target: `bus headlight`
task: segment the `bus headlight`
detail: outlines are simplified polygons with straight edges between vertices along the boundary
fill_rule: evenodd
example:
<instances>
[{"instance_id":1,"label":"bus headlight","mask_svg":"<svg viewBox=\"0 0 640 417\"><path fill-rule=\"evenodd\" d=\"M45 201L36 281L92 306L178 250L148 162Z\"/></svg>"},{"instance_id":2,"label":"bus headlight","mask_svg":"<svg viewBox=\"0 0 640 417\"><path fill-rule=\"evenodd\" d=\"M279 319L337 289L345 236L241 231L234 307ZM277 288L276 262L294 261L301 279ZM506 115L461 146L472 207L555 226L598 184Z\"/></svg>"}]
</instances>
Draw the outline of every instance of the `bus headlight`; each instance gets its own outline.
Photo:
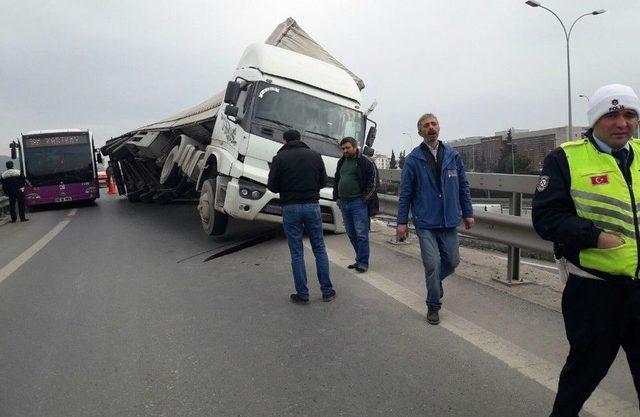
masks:
<instances>
[{"instance_id":1,"label":"bus headlight","mask_svg":"<svg viewBox=\"0 0 640 417\"><path fill-rule=\"evenodd\" d=\"M264 185L245 179L239 179L239 192L241 197L252 200L258 200L264 195L266 191L266 187Z\"/></svg>"}]
</instances>

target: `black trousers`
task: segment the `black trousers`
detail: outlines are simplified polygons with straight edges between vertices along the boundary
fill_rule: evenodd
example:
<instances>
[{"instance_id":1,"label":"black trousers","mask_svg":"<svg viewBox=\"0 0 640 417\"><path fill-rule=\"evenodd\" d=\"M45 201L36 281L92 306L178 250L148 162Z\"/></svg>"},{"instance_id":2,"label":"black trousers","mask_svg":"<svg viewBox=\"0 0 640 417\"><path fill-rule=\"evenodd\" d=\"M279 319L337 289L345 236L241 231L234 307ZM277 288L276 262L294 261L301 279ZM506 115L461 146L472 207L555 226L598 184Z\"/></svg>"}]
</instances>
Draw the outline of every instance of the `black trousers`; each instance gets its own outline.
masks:
<instances>
[{"instance_id":1,"label":"black trousers","mask_svg":"<svg viewBox=\"0 0 640 417\"><path fill-rule=\"evenodd\" d=\"M17 220L16 211L16 202L18 206L19 215L21 220L26 220L25 213L25 209L24 194L20 193L16 195L6 195L9 199L9 207L11 220L14 222Z\"/></svg>"},{"instance_id":2,"label":"black trousers","mask_svg":"<svg viewBox=\"0 0 640 417\"><path fill-rule=\"evenodd\" d=\"M562 309L567 337L570 345L570 352L560 375L558 390L551 417L577 417L584 404L607 373L621 346L624 349L638 396L640 401L640 281L629 281L614 283L570 275L562 297Z\"/></svg>"}]
</instances>

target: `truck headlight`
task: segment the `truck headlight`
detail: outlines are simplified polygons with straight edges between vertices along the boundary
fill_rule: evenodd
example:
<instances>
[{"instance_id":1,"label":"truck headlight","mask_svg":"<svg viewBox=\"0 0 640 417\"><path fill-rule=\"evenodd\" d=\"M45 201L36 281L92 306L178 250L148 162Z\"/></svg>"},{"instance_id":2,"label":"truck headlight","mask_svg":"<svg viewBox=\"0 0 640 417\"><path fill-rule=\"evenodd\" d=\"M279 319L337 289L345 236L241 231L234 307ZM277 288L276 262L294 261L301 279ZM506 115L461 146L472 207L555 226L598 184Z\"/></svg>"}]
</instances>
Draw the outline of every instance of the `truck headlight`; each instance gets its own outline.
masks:
<instances>
[{"instance_id":1,"label":"truck headlight","mask_svg":"<svg viewBox=\"0 0 640 417\"><path fill-rule=\"evenodd\" d=\"M261 198L266 192L266 187L263 185L253 181L245 179L239 179L239 190L241 197L253 200L257 200Z\"/></svg>"}]
</instances>

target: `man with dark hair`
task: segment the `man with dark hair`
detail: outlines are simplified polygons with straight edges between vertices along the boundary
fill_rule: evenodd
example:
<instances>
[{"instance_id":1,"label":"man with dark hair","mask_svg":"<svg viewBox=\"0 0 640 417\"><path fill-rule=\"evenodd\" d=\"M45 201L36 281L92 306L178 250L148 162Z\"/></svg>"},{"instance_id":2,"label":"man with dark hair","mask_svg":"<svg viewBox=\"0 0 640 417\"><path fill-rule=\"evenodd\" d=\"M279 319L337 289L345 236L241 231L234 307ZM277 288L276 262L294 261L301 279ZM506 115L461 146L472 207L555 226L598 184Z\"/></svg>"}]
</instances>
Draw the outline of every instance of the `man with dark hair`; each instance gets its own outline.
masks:
<instances>
[{"instance_id":1,"label":"man with dark hair","mask_svg":"<svg viewBox=\"0 0 640 417\"><path fill-rule=\"evenodd\" d=\"M16 210L16 202L17 202L20 219L23 223L29 220L25 217L25 208L23 187L25 186L25 179L21 172L14 168L13 161L7 161L6 166L7 170L3 172L0 178L0 182L6 195L9 199L9 203L11 222L14 223L17 221Z\"/></svg>"},{"instance_id":2,"label":"man with dark hair","mask_svg":"<svg viewBox=\"0 0 640 417\"><path fill-rule=\"evenodd\" d=\"M361 273L366 272L369 266L369 256L370 252L369 243L370 217L376 214L379 206L377 194L378 182L378 174L374 163L359 151L357 141L351 137L346 137L339 143L344 156L338 161L335 177L333 196L341 210L343 220L347 234L356 254L355 262L347 267Z\"/></svg>"},{"instance_id":3,"label":"man with dark hair","mask_svg":"<svg viewBox=\"0 0 640 417\"><path fill-rule=\"evenodd\" d=\"M308 234L316 262L317 275L321 288L323 301L330 301L337 296L329 277L329 262L323 238L322 218L319 202L320 190L326 186L327 178L325 167L320 154L312 150L300 140L300 133L296 130L290 129L283 134L284 145L273 159L269 174L268 183L269 190L280 195L284 230L288 242L296 292L290 296L291 301L298 304L308 304L309 297L302 239L305 229Z\"/></svg>"}]
</instances>

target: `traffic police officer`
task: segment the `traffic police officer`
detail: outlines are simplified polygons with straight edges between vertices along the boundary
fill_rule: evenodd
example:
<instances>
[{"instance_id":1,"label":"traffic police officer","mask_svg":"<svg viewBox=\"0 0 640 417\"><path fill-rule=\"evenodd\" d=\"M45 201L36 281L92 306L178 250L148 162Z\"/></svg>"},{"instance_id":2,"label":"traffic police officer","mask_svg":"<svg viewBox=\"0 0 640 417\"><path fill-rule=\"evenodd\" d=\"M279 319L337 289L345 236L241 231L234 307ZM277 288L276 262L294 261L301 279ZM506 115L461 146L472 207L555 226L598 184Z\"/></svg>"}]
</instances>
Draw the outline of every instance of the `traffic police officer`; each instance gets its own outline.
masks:
<instances>
[{"instance_id":1,"label":"traffic police officer","mask_svg":"<svg viewBox=\"0 0 640 417\"><path fill-rule=\"evenodd\" d=\"M588 118L590 126L585 139L564 143L546 157L532 205L533 225L542 238L554 242L555 257L560 260L560 272L567 280L562 299L562 309L570 351L560 376L558 390L551 417L576 417L586 401L606 374L621 346L626 353L636 390L640 396L640 261L638 205L640 201L640 139L631 139L637 128L640 111L640 99L629 86L613 84L599 88L589 102Z\"/></svg>"}]
</instances>

